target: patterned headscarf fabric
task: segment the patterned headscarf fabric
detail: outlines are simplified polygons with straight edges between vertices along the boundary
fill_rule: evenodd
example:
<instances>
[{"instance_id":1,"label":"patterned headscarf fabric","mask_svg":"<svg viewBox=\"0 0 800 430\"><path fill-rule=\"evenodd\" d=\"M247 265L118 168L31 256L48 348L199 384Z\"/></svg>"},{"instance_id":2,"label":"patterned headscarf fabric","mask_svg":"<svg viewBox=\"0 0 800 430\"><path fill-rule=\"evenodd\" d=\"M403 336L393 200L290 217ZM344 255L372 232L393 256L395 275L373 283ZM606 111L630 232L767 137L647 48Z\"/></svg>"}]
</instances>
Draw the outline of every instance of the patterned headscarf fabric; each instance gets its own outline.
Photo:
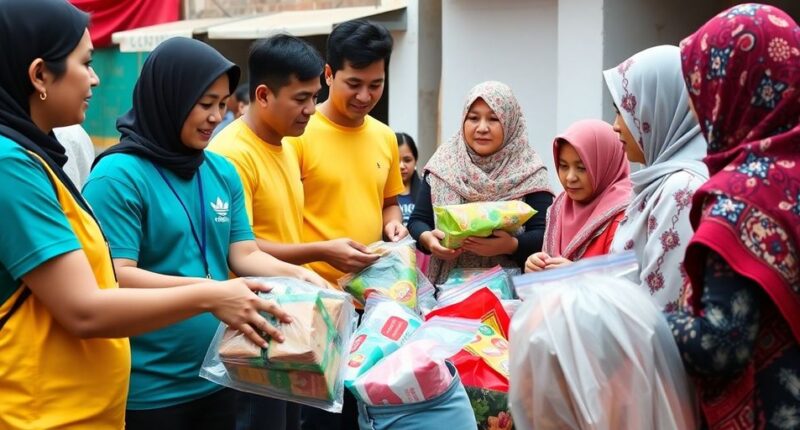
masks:
<instances>
[{"instance_id":1,"label":"patterned headscarf fabric","mask_svg":"<svg viewBox=\"0 0 800 430\"><path fill-rule=\"evenodd\" d=\"M543 251L552 256L560 256L574 261L581 257L588 244L603 231L610 221L629 205L631 194L630 170L623 146L611 125L599 120L583 120L575 123L553 141L553 156L555 166L559 165L559 148L563 140L574 147L589 175L594 190L589 202L579 202L572 200L564 191L559 195L549 209Z\"/></svg>"},{"instance_id":2,"label":"patterned headscarf fabric","mask_svg":"<svg viewBox=\"0 0 800 430\"><path fill-rule=\"evenodd\" d=\"M773 302L791 329L794 339L800 342L800 277L797 247L800 242L800 57L800 28L788 14L774 7L756 4L743 4L727 10L713 18L682 43L681 52L684 77L703 132L708 142L708 155L705 160L712 177L695 195L691 217L697 231L686 253L686 269L691 281L688 303L691 311L697 311L702 292L703 256L706 248L714 250L738 273L756 282ZM744 398L754 386L758 363L751 363L751 367L743 373L750 376L735 382L736 389L722 389L724 399L715 401L711 428L719 428L735 421L738 411L754 410L754 398Z\"/></svg>"},{"instance_id":3,"label":"patterned headscarf fabric","mask_svg":"<svg viewBox=\"0 0 800 430\"><path fill-rule=\"evenodd\" d=\"M616 232L612 245L612 252L634 250L640 263L640 269L632 280L643 285L660 305L670 310L676 308L683 289L684 277L681 268L686 248L694 232L689 219L692 194L708 179L708 171L702 160L706 153L707 144L694 115L691 111L681 69L680 50L677 46L664 45L647 49L633 56L614 68L604 71L607 86L620 114L644 153L646 167L631 174L634 196Z\"/></svg>"},{"instance_id":4,"label":"patterned headscarf fabric","mask_svg":"<svg viewBox=\"0 0 800 430\"><path fill-rule=\"evenodd\" d=\"M502 82L486 81L473 87L465 100L459 131L445 144L439 147L425 167L431 189L432 205L437 206L486 201L503 201L521 199L529 194L542 191L551 192L547 172L539 156L529 143L526 122L519 104L510 87ZM503 143L500 150L488 156L480 156L469 147L463 134L463 124L472 105L479 98L486 102L499 119L503 129ZM443 282L452 267L491 267L497 264L516 266L508 257L487 258L464 252L456 261L444 262L432 256L428 274L433 282Z\"/></svg>"}]
</instances>

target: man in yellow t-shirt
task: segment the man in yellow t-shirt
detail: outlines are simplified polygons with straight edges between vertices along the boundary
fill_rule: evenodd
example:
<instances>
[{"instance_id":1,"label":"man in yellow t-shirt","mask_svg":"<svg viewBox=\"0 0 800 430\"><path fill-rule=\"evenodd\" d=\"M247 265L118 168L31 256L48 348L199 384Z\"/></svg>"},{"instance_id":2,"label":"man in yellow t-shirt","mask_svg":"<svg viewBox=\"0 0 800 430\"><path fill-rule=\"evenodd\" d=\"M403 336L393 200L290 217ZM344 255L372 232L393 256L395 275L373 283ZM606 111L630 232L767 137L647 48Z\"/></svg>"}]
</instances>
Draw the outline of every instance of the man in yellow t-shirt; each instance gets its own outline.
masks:
<instances>
[{"instance_id":1,"label":"man in yellow t-shirt","mask_svg":"<svg viewBox=\"0 0 800 430\"><path fill-rule=\"evenodd\" d=\"M394 132L386 125L368 115L381 98L384 89L385 75L392 49L392 40L388 31L382 26L363 20L355 20L338 25L328 38L325 79L329 89L329 98L318 106L302 136L286 140L294 145L299 162L305 197L303 241L311 242L348 237L364 245L383 239L397 241L408 234L402 223L402 215L395 197L405 189L399 170L398 146ZM334 282L345 273L327 262L315 262L309 266L330 282Z\"/></svg>"},{"instance_id":2,"label":"man in yellow t-shirt","mask_svg":"<svg viewBox=\"0 0 800 430\"><path fill-rule=\"evenodd\" d=\"M310 118L314 113L317 95L321 87L319 78L322 72L324 63L318 52L305 41L288 35L278 35L257 42L252 48L248 60L251 102L245 114L220 131L210 144L209 149L226 157L236 168L242 181L246 210L260 249L282 260L296 264L323 261L345 271L357 271L379 258L369 253L363 245L344 236L331 240L321 240L304 243L302 239L304 197L300 171L294 146L281 144L284 136L297 136L303 133ZM237 394L237 428L272 428L281 430L299 427L299 408L296 404L241 392Z\"/></svg>"},{"instance_id":3,"label":"man in yellow t-shirt","mask_svg":"<svg viewBox=\"0 0 800 430\"><path fill-rule=\"evenodd\" d=\"M296 264L323 261L345 271L359 270L377 259L375 255L367 254L364 246L346 237L304 243L302 237L304 194L295 150L292 145L282 145L284 136L296 136L303 133L310 118L315 111L316 98L321 87L319 80L324 63L318 52L309 44L300 39L286 35L278 35L256 43L250 53L249 62L251 104L246 113L226 127L212 141L208 149L223 155L234 164L242 180L246 209L259 247L279 259Z\"/></svg>"}]
</instances>

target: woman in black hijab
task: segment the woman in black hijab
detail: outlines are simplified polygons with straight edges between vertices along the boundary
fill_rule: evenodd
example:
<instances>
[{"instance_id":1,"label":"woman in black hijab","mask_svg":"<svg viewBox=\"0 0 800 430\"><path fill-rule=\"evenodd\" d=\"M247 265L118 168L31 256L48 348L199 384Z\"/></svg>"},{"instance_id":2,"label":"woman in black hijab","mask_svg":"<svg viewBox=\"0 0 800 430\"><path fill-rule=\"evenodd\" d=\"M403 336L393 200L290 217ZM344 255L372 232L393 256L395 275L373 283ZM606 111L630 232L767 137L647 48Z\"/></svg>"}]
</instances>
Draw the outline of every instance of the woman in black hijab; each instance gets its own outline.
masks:
<instances>
[{"instance_id":1,"label":"woman in black hijab","mask_svg":"<svg viewBox=\"0 0 800 430\"><path fill-rule=\"evenodd\" d=\"M66 160L64 150L52 135L52 128L81 122L98 79L91 67L92 44L87 28L89 17L64 0L1 0L0 5L0 113L0 211L4 221L0 233L0 428L28 429L59 428L121 429L124 425L125 400L129 382L130 354L127 336L147 332L208 311L246 333L254 341L263 343L256 330L279 334L258 312L266 310L287 317L252 292L260 286L240 279L223 282L209 282L183 287L140 290L118 288L106 241L90 210L61 168Z\"/></svg>"},{"instance_id":2,"label":"woman in black hijab","mask_svg":"<svg viewBox=\"0 0 800 430\"><path fill-rule=\"evenodd\" d=\"M88 178L83 193L95 211L107 235L121 287L135 289L177 286L205 278L226 280L230 271L241 276L289 276L304 279L326 288L326 282L309 270L280 261L259 250L250 226L241 182L234 167L222 156L204 151L215 128L224 116L227 99L238 83L239 69L210 46L189 38L173 38L162 43L148 56L134 90L132 109L117 121L122 141L103 154ZM174 429L233 428L235 410L233 392L199 377L201 364L219 323L212 315L206 314L131 339L132 370L126 417L126 429L133 430L160 427Z\"/></svg>"}]
</instances>

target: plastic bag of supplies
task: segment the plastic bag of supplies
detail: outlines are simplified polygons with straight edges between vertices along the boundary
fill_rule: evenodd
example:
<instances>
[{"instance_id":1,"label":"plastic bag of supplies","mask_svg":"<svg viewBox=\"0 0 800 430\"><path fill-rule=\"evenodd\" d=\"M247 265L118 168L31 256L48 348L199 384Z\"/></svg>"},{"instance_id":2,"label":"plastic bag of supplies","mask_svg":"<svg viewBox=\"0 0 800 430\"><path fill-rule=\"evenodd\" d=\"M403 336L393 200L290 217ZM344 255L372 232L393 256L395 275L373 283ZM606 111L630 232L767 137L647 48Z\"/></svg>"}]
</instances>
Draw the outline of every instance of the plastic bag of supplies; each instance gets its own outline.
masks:
<instances>
[{"instance_id":1,"label":"plastic bag of supplies","mask_svg":"<svg viewBox=\"0 0 800 430\"><path fill-rule=\"evenodd\" d=\"M694 394L666 320L647 292L621 276L636 268L637 263L632 252L586 259L564 268L514 278L517 293L525 301L512 320L510 330L510 381L509 400L515 424L519 429L695 429L699 424Z\"/></svg>"},{"instance_id":2,"label":"plastic bag of supplies","mask_svg":"<svg viewBox=\"0 0 800 430\"><path fill-rule=\"evenodd\" d=\"M238 390L313 406L332 412L340 412L343 404L344 361L349 350L351 336L356 319L356 314L350 295L340 291L323 289L293 278L276 277L272 278L254 278L272 287L272 291L258 294L263 298L273 301L292 316L292 323L283 323L268 314L263 315L285 336L284 342L278 342L265 336L269 343L266 349L253 343L242 334L221 324L210 345L200 371L200 376L215 383Z\"/></svg>"},{"instance_id":3,"label":"plastic bag of supplies","mask_svg":"<svg viewBox=\"0 0 800 430\"><path fill-rule=\"evenodd\" d=\"M349 293L363 306L370 294L377 293L385 296L412 309L417 309L417 278L416 253L413 240L409 237L395 243L379 241L367 246L370 252L381 256L377 261L359 272L346 274L337 280L338 285L345 291Z\"/></svg>"}]
</instances>

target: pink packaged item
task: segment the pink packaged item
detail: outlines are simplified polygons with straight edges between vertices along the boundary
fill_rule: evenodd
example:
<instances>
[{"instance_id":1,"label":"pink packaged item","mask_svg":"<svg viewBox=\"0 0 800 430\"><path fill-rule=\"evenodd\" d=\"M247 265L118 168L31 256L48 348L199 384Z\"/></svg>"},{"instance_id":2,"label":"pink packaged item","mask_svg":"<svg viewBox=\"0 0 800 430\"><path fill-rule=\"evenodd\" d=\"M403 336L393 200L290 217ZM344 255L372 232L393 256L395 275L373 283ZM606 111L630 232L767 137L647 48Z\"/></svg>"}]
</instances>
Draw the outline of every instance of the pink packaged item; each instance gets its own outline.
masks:
<instances>
[{"instance_id":1,"label":"pink packaged item","mask_svg":"<svg viewBox=\"0 0 800 430\"><path fill-rule=\"evenodd\" d=\"M444 360L434 360L426 353L434 346L434 342L430 340L420 340L403 346L400 350L390 355L370 370L360 382L359 393L366 403L372 405L390 405L415 403L433 398L444 392L452 382L453 378Z\"/></svg>"},{"instance_id":2,"label":"pink packaged item","mask_svg":"<svg viewBox=\"0 0 800 430\"><path fill-rule=\"evenodd\" d=\"M411 404L435 398L445 392L453 382L453 376L447 366L445 360L471 341L480 325L480 321L457 318L435 317L421 325L400 348L384 358L355 380L350 389L357 398L369 406Z\"/></svg>"}]
</instances>

